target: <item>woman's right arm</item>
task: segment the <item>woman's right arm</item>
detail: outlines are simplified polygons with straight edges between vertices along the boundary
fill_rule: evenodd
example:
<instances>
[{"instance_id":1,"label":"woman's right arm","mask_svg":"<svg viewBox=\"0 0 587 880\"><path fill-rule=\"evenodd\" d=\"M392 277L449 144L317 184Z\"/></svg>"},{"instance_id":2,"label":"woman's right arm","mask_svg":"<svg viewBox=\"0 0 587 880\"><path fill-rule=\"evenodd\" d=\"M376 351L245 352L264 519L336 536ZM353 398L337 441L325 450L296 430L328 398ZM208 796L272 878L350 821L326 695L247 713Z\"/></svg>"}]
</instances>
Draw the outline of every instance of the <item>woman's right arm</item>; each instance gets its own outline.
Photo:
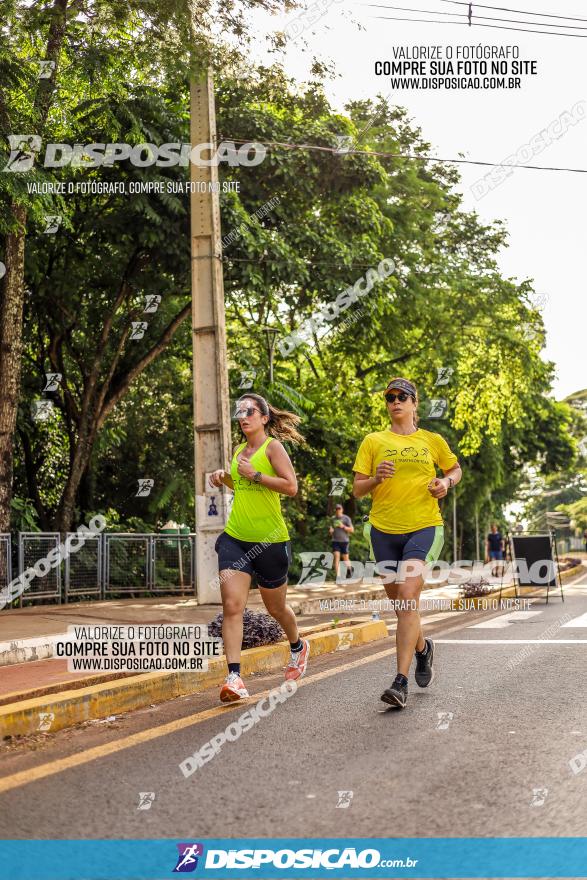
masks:
<instances>
[{"instance_id":1,"label":"woman's right arm","mask_svg":"<svg viewBox=\"0 0 587 880\"><path fill-rule=\"evenodd\" d=\"M384 460L377 466L376 475L372 477L360 472L355 472L353 488L353 493L354 497L359 498L363 497L371 492L375 486L379 485L383 480L393 476L395 472L395 462Z\"/></svg>"},{"instance_id":2,"label":"woman's right arm","mask_svg":"<svg viewBox=\"0 0 587 880\"><path fill-rule=\"evenodd\" d=\"M234 484L233 480L228 471L223 471L224 475L221 481L225 484L224 485L233 490L234 490Z\"/></svg>"},{"instance_id":3,"label":"woman's right arm","mask_svg":"<svg viewBox=\"0 0 587 880\"><path fill-rule=\"evenodd\" d=\"M223 484L234 491L234 484L229 472L222 469L218 469L210 474L210 484L218 489L221 484Z\"/></svg>"}]
</instances>

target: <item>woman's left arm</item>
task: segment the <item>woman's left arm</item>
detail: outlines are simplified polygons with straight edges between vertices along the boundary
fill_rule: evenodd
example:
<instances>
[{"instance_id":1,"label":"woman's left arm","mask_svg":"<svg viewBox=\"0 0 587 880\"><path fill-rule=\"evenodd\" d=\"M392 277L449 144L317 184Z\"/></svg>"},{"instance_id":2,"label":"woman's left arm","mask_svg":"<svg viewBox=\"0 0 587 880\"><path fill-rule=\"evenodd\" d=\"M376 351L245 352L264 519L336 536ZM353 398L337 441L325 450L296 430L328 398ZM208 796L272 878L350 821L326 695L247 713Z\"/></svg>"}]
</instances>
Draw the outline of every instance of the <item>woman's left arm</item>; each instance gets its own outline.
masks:
<instances>
[{"instance_id":1,"label":"woman's left arm","mask_svg":"<svg viewBox=\"0 0 587 880\"><path fill-rule=\"evenodd\" d=\"M282 444L275 439L266 447L266 454L277 475L273 476L262 474L254 481L256 471L249 461L245 461L238 465L239 474L252 481L258 482L265 487L282 494L293 497L297 494L298 485L294 469L288 454Z\"/></svg>"},{"instance_id":2,"label":"woman's left arm","mask_svg":"<svg viewBox=\"0 0 587 880\"><path fill-rule=\"evenodd\" d=\"M458 462L447 471L443 471L443 477L432 480L428 487L430 494L435 498L441 498L447 495L449 488L453 488L459 483L462 478L462 470Z\"/></svg>"}]
</instances>

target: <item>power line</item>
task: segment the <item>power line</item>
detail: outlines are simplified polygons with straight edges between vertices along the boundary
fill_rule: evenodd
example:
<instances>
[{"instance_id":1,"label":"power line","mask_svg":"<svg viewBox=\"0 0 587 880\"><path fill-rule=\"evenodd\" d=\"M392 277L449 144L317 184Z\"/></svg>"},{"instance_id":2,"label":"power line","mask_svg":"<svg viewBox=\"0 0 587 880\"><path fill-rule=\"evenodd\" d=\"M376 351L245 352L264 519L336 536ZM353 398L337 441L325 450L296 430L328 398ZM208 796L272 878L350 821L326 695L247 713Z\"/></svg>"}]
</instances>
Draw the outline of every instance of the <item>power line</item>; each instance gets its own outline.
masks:
<instances>
[{"instance_id":1,"label":"power line","mask_svg":"<svg viewBox=\"0 0 587 880\"><path fill-rule=\"evenodd\" d=\"M508 164L504 167L503 162L495 162L457 158L451 158L424 156L416 154L397 153L371 150L353 150L348 153L377 157L409 159L430 162L441 162L496 167L519 168L523 169L581 173L587 173L587 168L583 169L578 168L554 166L542 166L523 164ZM284 142L263 141L263 145L267 147L279 147L287 149L296 149L314 151L342 155L339 148L323 146L314 144L300 144ZM253 138L236 138L230 135L223 135L223 139L242 144L251 142Z\"/></svg>"},{"instance_id":2,"label":"power line","mask_svg":"<svg viewBox=\"0 0 587 880\"><path fill-rule=\"evenodd\" d=\"M205 255L202 259L218 259L224 262L238 262L255 263L256 265L269 264L280 264L289 266L293 265L291 259L267 257L233 257L224 253L221 255ZM303 261L306 266L316 266L334 268L345 270L354 269L366 269L373 268L373 263L359 264L354 263L350 264L345 264L308 259Z\"/></svg>"},{"instance_id":3,"label":"power line","mask_svg":"<svg viewBox=\"0 0 587 880\"><path fill-rule=\"evenodd\" d=\"M390 6L383 4L378 4L370 3L366 6L372 7L388 9L396 11L406 11L425 14L439 14L445 16L461 16L461 21L452 23L462 23L462 15L459 13L454 13L431 10L414 9L404 7ZM473 20L473 27L477 21L482 20L520 24L536 25L539 23L514 19L474 15ZM578 25L553 24L547 25L550 27L585 30L587 30L587 27Z\"/></svg>"},{"instance_id":4,"label":"power line","mask_svg":"<svg viewBox=\"0 0 587 880\"><path fill-rule=\"evenodd\" d=\"M541 30L533 30L522 28L514 28L502 25L477 24L476 27L481 28L497 29L509 31L551 35L554 36L564 37L587 38L587 35L570 34ZM460 25L460 22L449 22L440 20L422 19L401 17L383 16L374 16L377 18L388 20L417 22L426 23L431 23L449 25ZM463 21L461 24L468 28L468 21Z\"/></svg>"},{"instance_id":5,"label":"power line","mask_svg":"<svg viewBox=\"0 0 587 880\"><path fill-rule=\"evenodd\" d=\"M292 260L279 257L239 257L231 256L223 252L222 254L218 253L208 254L193 259L208 261L215 260L226 263L252 263L259 265L279 264L284 265L291 266ZM338 262L330 262L322 260L304 259L304 267L312 267L316 266L334 268L341 270L360 269L368 269L373 268L374 262L362 264L355 263L345 264Z\"/></svg>"},{"instance_id":6,"label":"power line","mask_svg":"<svg viewBox=\"0 0 587 880\"><path fill-rule=\"evenodd\" d=\"M587 22L587 19L576 17L564 16L553 14L547 14L501 7L498 7L474 3L474 6L479 8L490 9L497 11L502 11L511 12L517 14L521 14L560 19L567 20ZM440 0L440 2L449 3L453 5L469 6L469 3L462 0Z\"/></svg>"}]
</instances>

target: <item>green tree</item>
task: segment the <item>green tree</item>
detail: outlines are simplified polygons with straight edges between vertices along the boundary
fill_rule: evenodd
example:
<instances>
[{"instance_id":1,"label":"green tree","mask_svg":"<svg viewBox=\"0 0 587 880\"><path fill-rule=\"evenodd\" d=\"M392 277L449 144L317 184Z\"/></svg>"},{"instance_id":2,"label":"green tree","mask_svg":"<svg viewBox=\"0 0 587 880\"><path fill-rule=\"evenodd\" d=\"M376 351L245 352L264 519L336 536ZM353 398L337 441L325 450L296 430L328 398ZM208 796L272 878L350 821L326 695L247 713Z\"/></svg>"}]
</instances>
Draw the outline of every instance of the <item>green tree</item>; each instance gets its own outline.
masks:
<instances>
[{"instance_id":1,"label":"green tree","mask_svg":"<svg viewBox=\"0 0 587 880\"><path fill-rule=\"evenodd\" d=\"M246 41L247 30L244 12L250 8L277 9L276 0L248 0L218 4L204 0L196 4L181 0L109 0L53 0L48 4L31 4L18 0L1 0L2 41L0 45L0 161L15 172L0 175L0 235L3 239L0 255L6 265L0 300L0 330L3 342L0 352L0 531L9 528L14 443L20 387L23 346L22 329L26 287L25 242L30 227L42 223L44 214L66 207L52 198L34 198L26 188L29 183L53 178L39 170L29 174L16 171L15 155L9 156L5 143L12 134L28 134L45 143L54 142L57 132L65 137L66 144L92 127L106 134L106 143L141 132L141 123L136 114L137 94L163 82L162 94L166 92L169 113L173 103L170 94L184 99L178 115L186 114L188 79L234 54L211 35L219 25L227 35ZM68 403L68 417L78 435L59 515L60 528L70 527L74 500L96 434L89 422L102 419L119 389L111 389L100 374L100 357L110 341L107 321L87 376L84 400L89 399L92 413L74 413L71 397ZM112 320L129 297L126 284L103 292L108 297ZM172 320L161 337L166 343L177 327ZM16 146L20 154L32 151L32 143ZM137 363L129 370L130 382L136 373ZM151 357L159 352L155 344ZM76 236L78 227L69 226Z\"/></svg>"}]
</instances>

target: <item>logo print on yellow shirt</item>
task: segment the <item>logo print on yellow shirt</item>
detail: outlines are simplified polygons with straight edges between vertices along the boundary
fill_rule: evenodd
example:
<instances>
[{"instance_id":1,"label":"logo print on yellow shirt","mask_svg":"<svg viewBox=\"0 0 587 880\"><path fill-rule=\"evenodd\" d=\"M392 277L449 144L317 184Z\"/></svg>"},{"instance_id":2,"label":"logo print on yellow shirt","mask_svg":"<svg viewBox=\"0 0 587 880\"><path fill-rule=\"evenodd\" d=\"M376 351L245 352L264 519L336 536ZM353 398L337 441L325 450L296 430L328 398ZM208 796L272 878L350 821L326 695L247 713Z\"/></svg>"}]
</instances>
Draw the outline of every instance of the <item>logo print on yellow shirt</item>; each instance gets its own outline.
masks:
<instances>
[{"instance_id":1,"label":"logo print on yellow shirt","mask_svg":"<svg viewBox=\"0 0 587 880\"><path fill-rule=\"evenodd\" d=\"M422 447L419 453L415 446L410 446L402 448L400 455L400 461L418 461L422 463L428 463L430 451L427 447ZM384 452L385 458L390 457L394 457L398 455L398 451L395 449L386 448Z\"/></svg>"}]
</instances>

